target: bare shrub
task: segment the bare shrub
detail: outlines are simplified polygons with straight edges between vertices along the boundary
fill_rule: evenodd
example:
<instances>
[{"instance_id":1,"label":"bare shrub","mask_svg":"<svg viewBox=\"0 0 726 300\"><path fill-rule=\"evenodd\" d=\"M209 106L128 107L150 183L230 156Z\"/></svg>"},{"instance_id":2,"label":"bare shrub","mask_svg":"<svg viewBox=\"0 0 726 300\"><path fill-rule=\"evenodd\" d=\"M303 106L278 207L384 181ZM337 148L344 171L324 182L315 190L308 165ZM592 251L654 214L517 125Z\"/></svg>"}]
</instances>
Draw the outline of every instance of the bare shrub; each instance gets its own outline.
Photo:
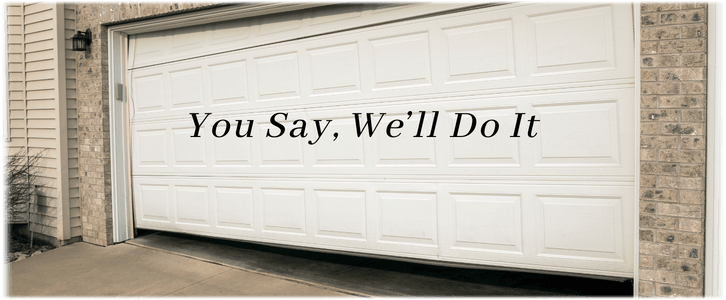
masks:
<instances>
[{"instance_id":1,"label":"bare shrub","mask_svg":"<svg viewBox=\"0 0 726 300\"><path fill-rule=\"evenodd\" d=\"M26 147L12 155L9 155L5 165L6 169L6 219L10 222L25 219L23 214L27 214L28 206L31 196L38 179L38 170L37 166L44 151L39 151L31 154Z\"/></svg>"}]
</instances>

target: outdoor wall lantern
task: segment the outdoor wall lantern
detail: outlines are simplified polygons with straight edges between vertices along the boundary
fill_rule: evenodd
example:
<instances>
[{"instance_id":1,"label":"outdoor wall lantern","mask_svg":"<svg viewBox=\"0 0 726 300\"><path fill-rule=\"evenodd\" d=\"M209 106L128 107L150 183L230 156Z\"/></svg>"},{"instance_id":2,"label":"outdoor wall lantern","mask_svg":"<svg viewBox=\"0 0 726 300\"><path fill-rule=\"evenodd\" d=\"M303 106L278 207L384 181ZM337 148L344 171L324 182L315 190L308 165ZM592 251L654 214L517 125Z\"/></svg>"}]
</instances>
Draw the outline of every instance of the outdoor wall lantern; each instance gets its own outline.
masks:
<instances>
[{"instance_id":1,"label":"outdoor wall lantern","mask_svg":"<svg viewBox=\"0 0 726 300\"><path fill-rule=\"evenodd\" d=\"M79 31L72 37L72 50L75 51L85 51L87 50L87 46L91 44L91 32L88 28L85 32Z\"/></svg>"}]
</instances>

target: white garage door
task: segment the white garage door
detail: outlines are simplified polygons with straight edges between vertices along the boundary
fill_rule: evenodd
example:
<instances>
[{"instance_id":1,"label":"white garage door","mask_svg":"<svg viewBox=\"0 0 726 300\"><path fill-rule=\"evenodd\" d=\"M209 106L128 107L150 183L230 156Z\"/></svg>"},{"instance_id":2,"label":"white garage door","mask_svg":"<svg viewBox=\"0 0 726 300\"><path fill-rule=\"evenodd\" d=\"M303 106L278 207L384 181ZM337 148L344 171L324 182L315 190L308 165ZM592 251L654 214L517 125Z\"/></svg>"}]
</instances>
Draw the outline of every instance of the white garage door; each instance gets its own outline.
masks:
<instances>
[{"instance_id":1,"label":"white garage door","mask_svg":"<svg viewBox=\"0 0 726 300\"><path fill-rule=\"evenodd\" d=\"M634 85L633 27L631 5L551 5L513 4L375 24L442 8L424 5L386 6L364 5L318 9L131 36L129 48L130 116L132 175L136 227L316 248L476 264L633 277L633 258L636 139ZM355 113L370 114L374 124L386 112L374 134L357 136ZM481 125L492 118L498 125L498 132L488 139L481 134ZM477 125L468 137L452 137L457 116L461 115L460 136L469 131L474 115ZM496 124L488 121L484 135L493 135ZM511 137L521 114L519 137ZM199 133L196 138L193 114L198 115ZM305 119L305 137L300 137L302 124Z\"/></svg>"}]
</instances>

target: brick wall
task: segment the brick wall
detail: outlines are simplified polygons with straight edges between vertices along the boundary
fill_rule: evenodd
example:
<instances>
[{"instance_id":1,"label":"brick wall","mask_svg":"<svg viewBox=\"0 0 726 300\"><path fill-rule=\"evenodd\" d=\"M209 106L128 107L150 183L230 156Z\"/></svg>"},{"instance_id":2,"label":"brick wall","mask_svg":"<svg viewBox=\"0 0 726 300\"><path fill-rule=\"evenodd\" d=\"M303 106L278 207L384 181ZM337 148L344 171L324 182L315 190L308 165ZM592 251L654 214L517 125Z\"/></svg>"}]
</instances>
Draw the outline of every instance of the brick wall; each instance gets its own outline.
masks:
<instances>
[{"instance_id":1,"label":"brick wall","mask_svg":"<svg viewBox=\"0 0 726 300\"><path fill-rule=\"evenodd\" d=\"M117 4L109 3L85 3L76 5L76 27L80 32L90 28L92 32L92 42L90 51L76 52L77 66L78 136L82 235L83 241L104 246L113 243L111 205L111 183L109 117L108 96L108 42L105 24L190 11L220 5L205 3L125 3Z\"/></svg>"},{"instance_id":2,"label":"brick wall","mask_svg":"<svg viewBox=\"0 0 726 300\"><path fill-rule=\"evenodd\" d=\"M641 147L640 218L639 294L663 296L703 296L704 268L704 233L705 197L704 193L706 114L706 36L706 4L667 3L663 4L650 3L641 5Z\"/></svg>"}]
</instances>

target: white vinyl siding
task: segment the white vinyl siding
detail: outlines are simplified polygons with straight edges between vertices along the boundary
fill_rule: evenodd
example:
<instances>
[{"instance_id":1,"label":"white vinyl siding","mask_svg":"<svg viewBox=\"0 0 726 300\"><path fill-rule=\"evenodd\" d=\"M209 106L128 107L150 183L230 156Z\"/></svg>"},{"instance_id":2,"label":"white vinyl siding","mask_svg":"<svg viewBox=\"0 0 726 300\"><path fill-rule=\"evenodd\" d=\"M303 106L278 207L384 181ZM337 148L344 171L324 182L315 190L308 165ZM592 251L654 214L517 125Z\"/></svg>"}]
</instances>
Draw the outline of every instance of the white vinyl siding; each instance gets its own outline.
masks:
<instances>
[{"instance_id":1,"label":"white vinyl siding","mask_svg":"<svg viewBox=\"0 0 726 300\"><path fill-rule=\"evenodd\" d=\"M75 52L72 51L72 43L71 38L76 32L76 16L74 4L65 4L64 11L64 20L65 56L66 64L65 77L67 114L68 166L69 209L70 227L70 237L81 236L82 232L81 225L81 212L79 166L78 129L77 125L78 107L76 96L76 65Z\"/></svg>"},{"instance_id":2,"label":"white vinyl siding","mask_svg":"<svg viewBox=\"0 0 726 300\"><path fill-rule=\"evenodd\" d=\"M3 50L2 54L3 72L3 97L3 109L3 143L9 138L8 133L8 53L7 49L8 43L7 30L5 26L7 23L8 15L6 6L7 2L3 2L2 6L3 14L2 26L3 36Z\"/></svg>"},{"instance_id":3,"label":"white vinyl siding","mask_svg":"<svg viewBox=\"0 0 726 300\"><path fill-rule=\"evenodd\" d=\"M74 236L80 236L80 202L78 196L78 156L76 130L76 100L62 95L75 95L75 60L73 52L58 48L58 38L69 39L69 34L75 30L73 4L37 3L29 4L16 3L8 5L8 49L9 154L13 154L26 147L33 153L42 151L43 155L39 163L39 185L37 203L31 210L33 212L31 230L61 240L67 240ZM71 202L75 209L77 228L72 230L62 228L68 226L70 216L60 210ZM65 107L61 101L68 101L68 113L60 114L58 107ZM68 138L68 149L64 149L60 140ZM60 77L68 77L70 82L59 82ZM66 15L65 20L58 20L58 15ZM57 28L60 21L67 28ZM64 172L69 174L68 180L63 178ZM72 124L66 131L65 124ZM64 94L59 89L68 89ZM58 57L58 53L63 53L64 57ZM68 195L75 195L69 199Z\"/></svg>"}]
</instances>

